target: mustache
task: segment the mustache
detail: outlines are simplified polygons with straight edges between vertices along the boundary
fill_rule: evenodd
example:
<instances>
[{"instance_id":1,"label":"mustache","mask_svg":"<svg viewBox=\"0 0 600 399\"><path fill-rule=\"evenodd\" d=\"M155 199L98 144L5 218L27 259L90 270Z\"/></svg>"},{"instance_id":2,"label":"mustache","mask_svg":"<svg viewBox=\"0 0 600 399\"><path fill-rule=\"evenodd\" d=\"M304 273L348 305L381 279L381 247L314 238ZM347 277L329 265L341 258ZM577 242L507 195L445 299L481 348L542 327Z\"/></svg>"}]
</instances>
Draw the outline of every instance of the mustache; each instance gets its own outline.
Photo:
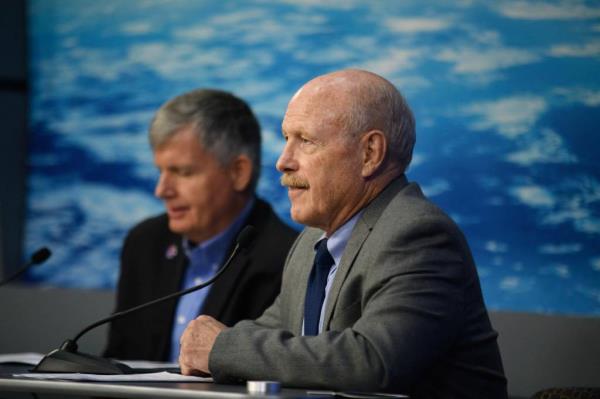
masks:
<instances>
[{"instance_id":1,"label":"mustache","mask_svg":"<svg viewBox=\"0 0 600 399\"><path fill-rule=\"evenodd\" d=\"M305 189L309 188L309 184L308 181L296 175L287 174L284 174L280 177L280 181L281 185L286 187L293 188L298 188Z\"/></svg>"}]
</instances>

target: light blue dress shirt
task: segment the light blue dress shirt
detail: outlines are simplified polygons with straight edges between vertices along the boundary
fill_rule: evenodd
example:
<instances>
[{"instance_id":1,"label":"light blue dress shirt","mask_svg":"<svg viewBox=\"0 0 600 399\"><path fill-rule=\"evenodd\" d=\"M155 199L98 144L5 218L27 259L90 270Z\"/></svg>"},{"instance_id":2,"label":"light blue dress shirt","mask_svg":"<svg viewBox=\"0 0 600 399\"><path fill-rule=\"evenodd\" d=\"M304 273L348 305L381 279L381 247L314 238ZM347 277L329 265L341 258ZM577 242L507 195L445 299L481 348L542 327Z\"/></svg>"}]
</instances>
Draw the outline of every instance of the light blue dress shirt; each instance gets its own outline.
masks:
<instances>
[{"instance_id":1,"label":"light blue dress shirt","mask_svg":"<svg viewBox=\"0 0 600 399\"><path fill-rule=\"evenodd\" d=\"M244 224L255 202L253 197L231 225L221 233L208 240L194 246L187 239L183 239L183 248L189 262L180 289L186 289L200 284L210 279L216 274L223 262L229 248ZM211 287L209 286L183 296L179 300L175 312L171 338L171 348L169 356L170 361L177 362L180 350L180 337L190 321L196 318L200 312Z\"/></svg>"},{"instance_id":2,"label":"light blue dress shirt","mask_svg":"<svg viewBox=\"0 0 600 399\"><path fill-rule=\"evenodd\" d=\"M327 243L327 248L333 259L334 263L329 272L325 289L325 295L321 310L319 322L318 332L321 333L323 328L324 314L330 291L339 265L344 251L355 225L362 214L362 209L350 219L329 237ZM314 246L323 239L327 237L324 233ZM304 321L303 323L303 335L304 333Z\"/></svg>"}]
</instances>

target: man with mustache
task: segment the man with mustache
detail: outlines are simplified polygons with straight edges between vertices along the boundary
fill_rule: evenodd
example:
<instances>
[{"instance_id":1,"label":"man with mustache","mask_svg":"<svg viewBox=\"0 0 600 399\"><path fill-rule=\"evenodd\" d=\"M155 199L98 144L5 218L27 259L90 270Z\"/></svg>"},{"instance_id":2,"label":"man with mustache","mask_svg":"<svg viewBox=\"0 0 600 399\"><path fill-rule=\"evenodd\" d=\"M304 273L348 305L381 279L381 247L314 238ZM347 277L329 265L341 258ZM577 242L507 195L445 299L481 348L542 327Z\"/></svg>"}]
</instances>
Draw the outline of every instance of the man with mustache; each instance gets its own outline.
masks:
<instances>
[{"instance_id":1,"label":"man with mustache","mask_svg":"<svg viewBox=\"0 0 600 399\"><path fill-rule=\"evenodd\" d=\"M318 77L305 84L290 101L282 125L286 144L277 163L284 184L288 187L292 218L307 226L288 253L280 294L272 305L256 321L244 321L228 329L213 317L201 316L189 324L182 337L182 348L179 360L183 374L210 372L217 383L247 380L279 380L286 386L340 390L379 391L409 394L411 398L507 398L506 381L497 344L497 333L492 329L483 300L476 269L463 234L445 213L426 199L417 184L408 182L404 174L411 160L415 139L415 124L410 108L396 88L381 76L362 70L343 70Z\"/></svg>"},{"instance_id":2,"label":"man with mustache","mask_svg":"<svg viewBox=\"0 0 600 399\"><path fill-rule=\"evenodd\" d=\"M116 311L121 311L185 288L200 284L213 276L232 251L237 235L245 225L254 225L257 236L249 249L239 254L227 270L212 286L118 320L111 325L105 356L123 359L167 360L178 361L180 337L188 322L202 313L218 318L230 326L240 320L256 318L272 303L279 290L283 261L297 233L280 221L267 203L256 197L255 190L260 173L261 136L259 124L249 106L242 100L227 92L205 89L199 89L178 96L164 104L157 112L150 126L149 137L156 165L160 174L154 193L165 203L166 213L142 222L129 233L123 246Z\"/></svg>"}]
</instances>

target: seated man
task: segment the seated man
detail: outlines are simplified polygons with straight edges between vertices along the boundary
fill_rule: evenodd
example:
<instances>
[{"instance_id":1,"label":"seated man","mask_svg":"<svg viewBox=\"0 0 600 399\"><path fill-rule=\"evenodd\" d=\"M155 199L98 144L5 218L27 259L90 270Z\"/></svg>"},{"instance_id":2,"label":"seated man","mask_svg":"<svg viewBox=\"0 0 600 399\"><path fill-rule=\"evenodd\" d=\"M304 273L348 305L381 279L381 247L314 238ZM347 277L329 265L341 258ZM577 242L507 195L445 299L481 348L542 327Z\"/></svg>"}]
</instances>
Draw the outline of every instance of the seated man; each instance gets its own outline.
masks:
<instances>
[{"instance_id":1,"label":"seated man","mask_svg":"<svg viewBox=\"0 0 600 399\"><path fill-rule=\"evenodd\" d=\"M212 277L232 251L237 234L246 225L254 225L257 234L250 248L236 257L227 271L211 286L158 306L152 307L116 321L111 326L105 356L123 359L140 359L162 361L178 361L180 336L187 324L201 312L218 318L229 326L241 320L256 318L271 304L279 291L282 270L285 257L297 233L279 219L268 204L254 195L259 176L261 143L259 124L248 105L229 93L213 90L195 90L168 101L157 112L150 126L149 136L155 163L161 173L154 194L164 201L167 213L142 222L131 230L124 243L121 258L121 272L118 286L116 311L121 311L176 291L196 285Z\"/></svg>"},{"instance_id":2,"label":"seated man","mask_svg":"<svg viewBox=\"0 0 600 399\"><path fill-rule=\"evenodd\" d=\"M288 189L293 219L308 226L294 244L286 261L280 294L273 304L256 321L243 321L229 329L210 316L203 315L191 322L183 334L179 361L183 374L210 372L217 383L244 380L278 380L287 386L340 390L383 391L409 394L411 398L507 398L506 383L497 342L497 333L492 329L484 303L475 266L463 234L445 213L425 198L418 185L407 181L404 173L411 160L415 139L414 118L405 100L392 84L378 75L361 70L346 70L325 75L310 81L295 94L289 104L281 127L286 143L276 167L283 173L281 181Z\"/></svg>"}]
</instances>

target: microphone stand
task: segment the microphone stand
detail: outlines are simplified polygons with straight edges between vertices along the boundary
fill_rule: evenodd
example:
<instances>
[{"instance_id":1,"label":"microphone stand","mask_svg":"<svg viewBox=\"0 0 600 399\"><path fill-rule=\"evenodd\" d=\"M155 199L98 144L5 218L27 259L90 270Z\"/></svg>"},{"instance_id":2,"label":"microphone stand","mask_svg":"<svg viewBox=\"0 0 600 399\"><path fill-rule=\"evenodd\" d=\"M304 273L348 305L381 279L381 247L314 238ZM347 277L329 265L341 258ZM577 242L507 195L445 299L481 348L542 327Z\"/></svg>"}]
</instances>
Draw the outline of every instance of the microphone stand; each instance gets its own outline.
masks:
<instances>
[{"instance_id":1,"label":"microphone stand","mask_svg":"<svg viewBox=\"0 0 600 399\"><path fill-rule=\"evenodd\" d=\"M15 279L20 276L25 272L32 266L41 264L45 262L51 255L51 251L46 247L42 247L33 253L29 261L20 269L12 275L5 279L0 282L0 286L4 285Z\"/></svg>"},{"instance_id":2,"label":"microphone stand","mask_svg":"<svg viewBox=\"0 0 600 399\"><path fill-rule=\"evenodd\" d=\"M77 342L79 338L92 329L148 307L185 295L205 287L211 284L224 273L240 250L247 247L254 236L254 227L248 225L238 234L236 245L226 262L212 278L201 284L168 295L123 311L115 313L110 316L89 325L76 335L74 339L68 339L64 341L61 347L50 352L33 368L31 372L48 373L80 373L103 374L131 374L137 372L126 365L113 360L93 355L78 352Z\"/></svg>"}]
</instances>

